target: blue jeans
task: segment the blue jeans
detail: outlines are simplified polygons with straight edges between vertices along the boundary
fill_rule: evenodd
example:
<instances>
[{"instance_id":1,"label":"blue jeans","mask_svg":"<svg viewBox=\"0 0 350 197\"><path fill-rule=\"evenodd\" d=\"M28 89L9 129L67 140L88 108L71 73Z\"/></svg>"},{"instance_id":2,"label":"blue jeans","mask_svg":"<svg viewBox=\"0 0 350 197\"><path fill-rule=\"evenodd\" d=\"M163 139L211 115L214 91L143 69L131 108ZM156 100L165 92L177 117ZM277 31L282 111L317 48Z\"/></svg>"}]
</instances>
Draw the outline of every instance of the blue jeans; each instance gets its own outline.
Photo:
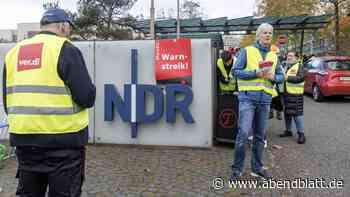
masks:
<instances>
[{"instance_id":1,"label":"blue jeans","mask_svg":"<svg viewBox=\"0 0 350 197\"><path fill-rule=\"evenodd\" d=\"M268 115L270 108L270 104L263 104L249 100L244 101L239 101L239 127L235 146L234 161L232 167L233 173L238 174L242 173L244 164L246 143L248 136L249 131L253 128L253 141L252 152L251 167L253 172L258 172L262 170L263 164L262 160L264 148L264 139L266 132L267 125L268 119Z\"/></svg>"},{"instance_id":2,"label":"blue jeans","mask_svg":"<svg viewBox=\"0 0 350 197\"><path fill-rule=\"evenodd\" d=\"M298 116L294 116L288 115L285 114L285 120L286 130L288 131L292 131L292 126L293 120L294 118L294 124L295 122L296 129L298 133L304 133L304 116L302 115Z\"/></svg>"}]
</instances>

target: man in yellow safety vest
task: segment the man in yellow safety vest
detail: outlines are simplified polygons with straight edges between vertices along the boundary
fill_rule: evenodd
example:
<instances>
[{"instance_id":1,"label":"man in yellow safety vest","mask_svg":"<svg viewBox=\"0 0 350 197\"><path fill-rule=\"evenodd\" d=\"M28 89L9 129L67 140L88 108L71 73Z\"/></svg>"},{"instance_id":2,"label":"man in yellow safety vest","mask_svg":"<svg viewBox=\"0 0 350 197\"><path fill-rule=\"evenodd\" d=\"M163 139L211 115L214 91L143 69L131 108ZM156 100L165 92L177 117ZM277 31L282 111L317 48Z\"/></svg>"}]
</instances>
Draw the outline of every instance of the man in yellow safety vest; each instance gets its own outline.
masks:
<instances>
[{"instance_id":1,"label":"man in yellow safety vest","mask_svg":"<svg viewBox=\"0 0 350 197\"><path fill-rule=\"evenodd\" d=\"M277 82L281 83L284 79L284 74L278 60L276 53L270 51L273 31L273 27L269 24L263 23L258 28L256 32L256 43L243 49L241 49L235 65L234 66L234 73L238 80L237 79L239 93L238 97L239 103L239 127L236 139L235 147L234 160L232 166L231 180L233 181L238 179L242 175L245 157L245 150L246 144L250 130L253 129L253 133L252 160L251 165L252 171L251 176L261 177L265 179L271 178L271 175L263 167L263 162L264 140L266 133L268 118L272 97L277 95L275 85Z\"/></svg>"},{"instance_id":2,"label":"man in yellow safety vest","mask_svg":"<svg viewBox=\"0 0 350 197\"><path fill-rule=\"evenodd\" d=\"M88 73L81 51L68 40L73 23L63 9L48 9L43 15L40 22L42 31L33 37L20 42L6 54L3 78L3 98L5 111L8 115L8 119L11 145L17 147L16 151L18 162L17 176L19 180L17 191L17 195L21 197L29 196L44 197L49 186L49 196L61 197L65 196L76 197L80 196L84 178L85 158L85 146L88 141L88 125L89 121L88 108L92 107L95 101L96 89Z\"/></svg>"}]
</instances>

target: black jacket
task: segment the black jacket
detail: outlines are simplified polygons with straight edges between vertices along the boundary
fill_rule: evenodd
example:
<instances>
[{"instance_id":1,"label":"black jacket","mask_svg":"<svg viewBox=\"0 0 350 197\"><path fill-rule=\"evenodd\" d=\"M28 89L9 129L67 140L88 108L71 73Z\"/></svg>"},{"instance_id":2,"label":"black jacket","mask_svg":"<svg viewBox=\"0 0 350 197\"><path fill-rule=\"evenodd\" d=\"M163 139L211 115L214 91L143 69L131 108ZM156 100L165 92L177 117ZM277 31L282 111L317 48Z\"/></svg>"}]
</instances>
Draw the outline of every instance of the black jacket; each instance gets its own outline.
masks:
<instances>
[{"instance_id":1,"label":"black jacket","mask_svg":"<svg viewBox=\"0 0 350 197\"><path fill-rule=\"evenodd\" d=\"M285 112L287 115L291 115L296 116L303 115L303 102L304 104L303 98L303 94L296 95L292 94L288 94L286 90L286 85L284 89L285 90L284 97ZM290 83L296 83L294 84L300 83L304 81L304 70L302 65L300 65L296 76L289 76L286 81ZM286 73L287 72L290 67L288 68L286 68Z\"/></svg>"},{"instance_id":2,"label":"black jacket","mask_svg":"<svg viewBox=\"0 0 350 197\"><path fill-rule=\"evenodd\" d=\"M83 56L80 50L69 42L65 42L60 52L57 70L60 77L69 88L74 102L84 108L89 108L94 106L96 93L96 89L88 73ZM79 148L85 146L88 141L88 126L79 132L55 135L37 134L23 135L25 134L16 134L10 133L10 142L12 146L33 146L51 148ZM6 96L6 64L3 71L3 100L5 113L7 113ZM55 35L54 33L48 32L39 32L42 34L48 34Z\"/></svg>"}]
</instances>

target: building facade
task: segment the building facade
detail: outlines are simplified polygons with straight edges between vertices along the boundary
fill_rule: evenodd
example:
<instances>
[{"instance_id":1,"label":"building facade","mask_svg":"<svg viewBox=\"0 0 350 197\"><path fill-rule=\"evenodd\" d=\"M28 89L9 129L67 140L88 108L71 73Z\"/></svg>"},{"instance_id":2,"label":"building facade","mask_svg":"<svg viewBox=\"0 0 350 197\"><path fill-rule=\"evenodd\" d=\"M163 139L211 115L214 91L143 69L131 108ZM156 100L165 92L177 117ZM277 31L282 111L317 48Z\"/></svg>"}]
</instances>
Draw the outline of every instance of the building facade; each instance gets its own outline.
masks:
<instances>
[{"instance_id":1,"label":"building facade","mask_svg":"<svg viewBox=\"0 0 350 197\"><path fill-rule=\"evenodd\" d=\"M7 29L2 29L4 30L0 30L0 43L16 42L17 40L17 30Z\"/></svg>"}]
</instances>

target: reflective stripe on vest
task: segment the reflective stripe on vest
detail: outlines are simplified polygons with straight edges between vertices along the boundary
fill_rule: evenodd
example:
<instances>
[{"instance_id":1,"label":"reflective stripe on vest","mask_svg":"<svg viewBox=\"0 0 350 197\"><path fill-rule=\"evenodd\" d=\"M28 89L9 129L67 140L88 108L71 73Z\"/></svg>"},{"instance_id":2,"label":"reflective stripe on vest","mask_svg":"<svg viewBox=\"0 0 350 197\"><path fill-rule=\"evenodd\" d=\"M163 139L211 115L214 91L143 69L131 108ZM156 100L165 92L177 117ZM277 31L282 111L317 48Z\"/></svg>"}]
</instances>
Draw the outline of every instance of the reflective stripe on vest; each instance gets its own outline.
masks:
<instances>
[{"instance_id":1,"label":"reflective stripe on vest","mask_svg":"<svg viewBox=\"0 0 350 197\"><path fill-rule=\"evenodd\" d=\"M7 111L8 111L9 114L38 114L43 115L43 114L47 115L54 114L52 115L67 114L74 114L79 112L83 110L77 105L74 105L74 106L70 108L66 108L62 107L63 108L53 107L8 107ZM21 85L23 86L19 86L7 87L6 90L7 95L17 93L40 93L53 94L68 95L72 95L67 87L60 87L40 86L36 86L30 85L32 86L26 85L28 86Z\"/></svg>"},{"instance_id":2,"label":"reflective stripe on vest","mask_svg":"<svg viewBox=\"0 0 350 197\"><path fill-rule=\"evenodd\" d=\"M70 95L70 92L68 88L64 87L43 86L25 85L19 85L17 86L7 87L6 90L7 94L20 93L40 93L55 94Z\"/></svg>"},{"instance_id":3,"label":"reflective stripe on vest","mask_svg":"<svg viewBox=\"0 0 350 197\"><path fill-rule=\"evenodd\" d=\"M56 115L73 114L77 113L81 111L81 108L77 107L67 108L60 108L38 107L9 107L7 108L8 114L27 114L46 115Z\"/></svg>"},{"instance_id":4,"label":"reflective stripe on vest","mask_svg":"<svg viewBox=\"0 0 350 197\"><path fill-rule=\"evenodd\" d=\"M57 73L57 68L59 56L64 43L67 39L53 35L43 34L38 34L32 38L22 41L9 51L5 58L6 66L6 77L7 105L9 128L10 133L23 134L54 134L71 133L80 131L88 125L88 110L82 108L74 103L70 91Z\"/></svg>"},{"instance_id":5,"label":"reflective stripe on vest","mask_svg":"<svg viewBox=\"0 0 350 197\"><path fill-rule=\"evenodd\" d=\"M300 83L294 83L286 82L286 89L287 93L292 94L303 94L304 92L304 81ZM300 68L300 64L299 63L295 63L289 70L288 68L287 74L288 78L289 76L293 77L296 76Z\"/></svg>"},{"instance_id":6,"label":"reflective stripe on vest","mask_svg":"<svg viewBox=\"0 0 350 197\"><path fill-rule=\"evenodd\" d=\"M256 87L258 86L262 86L269 89L273 89L275 87L271 84L267 84L263 82L240 82L239 84L242 86L252 86Z\"/></svg>"},{"instance_id":7,"label":"reflective stripe on vest","mask_svg":"<svg viewBox=\"0 0 350 197\"><path fill-rule=\"evenodd\" d=\"M248 79L250 80L242 79L238 79L238 87L239 91L264 91L264 92L273 96L277 96L277 92L275 89L273 84L269 80L258 78L254 78L256 79ZM245 70L248 71L252 71L252 72L259 69L259 63L264 60L260 53L259 49L253 46L250 46L245 48L247 53L247 64ZM271 61L273 62L272 69L271 67L272 72L275 72L277 64L277 58L276 54L272 52L268 52L266 56L265 60Z\"/></svg>"}]
</instances>

